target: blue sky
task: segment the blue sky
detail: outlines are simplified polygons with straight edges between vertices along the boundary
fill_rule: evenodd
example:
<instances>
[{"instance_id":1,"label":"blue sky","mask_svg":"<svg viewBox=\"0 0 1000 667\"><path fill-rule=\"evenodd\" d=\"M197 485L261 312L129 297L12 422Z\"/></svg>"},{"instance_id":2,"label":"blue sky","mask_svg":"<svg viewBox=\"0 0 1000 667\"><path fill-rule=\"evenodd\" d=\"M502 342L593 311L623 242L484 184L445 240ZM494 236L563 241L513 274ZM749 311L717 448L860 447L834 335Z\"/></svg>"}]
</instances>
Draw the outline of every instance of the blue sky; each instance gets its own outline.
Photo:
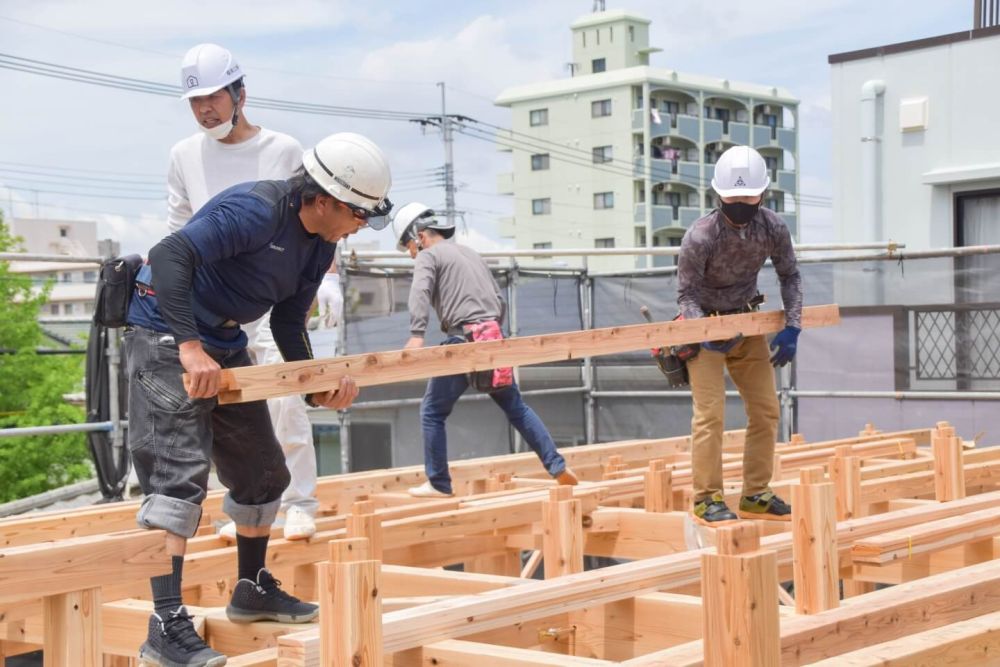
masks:
<instances>
[{"instance_id":1,"label":"blue sky","mask_svg":"<svg viewBox=\"0 0 1000 667\"><path fill-rule=\"evenodd\" d=\"M507 126L510 114L490 102L506 86L567 76L564 65L570 58L570 22L591 10L590 0L535 2L348 2L341 0L228 1L0 0L0 53L140 79L176 84L181 56L193 44L212 40L231 49L247 73L248 94L301 102L434 113L441 105L436 80L448 83L448 110ZM22 217L34 215L36 196L41 216L98 219L100 236L120 238L125 250L142 252L165 232L165 205L156 189L163 179L170 145L197 130L186 104L177 99L109 89L0 69L0 207ZM829 54L970 29L973 0L759 0L755 2L676 0L634 0L624 4L608 0L608 9L630 9L651 18L651 44L663 48L650 64L680 71L785 87L800 99L801 189L806 194L830 196L830 91ZM433 206L443 204L444 194L417 174L443 164L443 149L438 135L423 135L413 124L247 109L250 122L293 134L306 146L335 131L361 131L385 147L400 182L393 201L421 200ZM462 188L456 197L476 244L486 248L497 242L495 219L511 214L510 200L494 195L497 172L510 171L509 157L486 143L458 136L455 146L456 177ZM139 187L98 180L101 193L154 198L141 200L56 194L65 178L17 175L11 162L44 166L43 172L69 174L58 167L94 177L143 182ZM829 240L830 209L806 208L802 210L803 241ZM392 244L372 231L359 238Z\"/></svg>"}]
</instances>

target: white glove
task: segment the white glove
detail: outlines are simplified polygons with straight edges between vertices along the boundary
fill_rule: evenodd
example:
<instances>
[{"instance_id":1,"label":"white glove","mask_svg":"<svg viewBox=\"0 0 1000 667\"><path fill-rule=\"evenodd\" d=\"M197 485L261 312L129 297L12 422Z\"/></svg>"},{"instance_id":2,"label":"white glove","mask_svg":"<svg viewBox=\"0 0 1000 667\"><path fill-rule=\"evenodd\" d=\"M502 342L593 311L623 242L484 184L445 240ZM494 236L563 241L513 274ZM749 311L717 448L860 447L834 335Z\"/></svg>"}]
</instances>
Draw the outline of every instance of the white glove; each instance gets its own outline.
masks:
<instances>
[{"instance_id":1,"label":"white glove","mask_svg":"<svg viewBox=\"0 0 1000 667\"><path fill-rule=\"evenodd\" d=\"M340 286L340 275L335 273L328 273L324 277L317 294L319 317L319 328L326 329L338 326L342 320L343 298Z\"/></svg>"}]
</instances>

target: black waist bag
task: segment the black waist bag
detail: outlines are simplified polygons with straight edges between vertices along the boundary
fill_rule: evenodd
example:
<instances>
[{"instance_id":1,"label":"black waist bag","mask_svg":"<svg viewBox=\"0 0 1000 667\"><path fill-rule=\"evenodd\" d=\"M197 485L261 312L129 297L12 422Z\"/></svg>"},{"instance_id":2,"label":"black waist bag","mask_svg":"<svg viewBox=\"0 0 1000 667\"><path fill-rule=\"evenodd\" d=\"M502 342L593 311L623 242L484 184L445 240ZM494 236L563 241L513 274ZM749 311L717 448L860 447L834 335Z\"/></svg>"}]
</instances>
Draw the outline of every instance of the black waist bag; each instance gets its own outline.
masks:
<instances>
[{"instance_id":1,"label":"black waist bag","mask_svg":"<svg viewBox=\"0 0 1000 667\"><path fill-rule=\"evenodd\" d=\"M93 320L97 325L112 328L125 326L131 298L135 290L135 277L143 262L142 256L134 254L105 261L101 267L97 284Z\"/></svg>"}]
</instances>

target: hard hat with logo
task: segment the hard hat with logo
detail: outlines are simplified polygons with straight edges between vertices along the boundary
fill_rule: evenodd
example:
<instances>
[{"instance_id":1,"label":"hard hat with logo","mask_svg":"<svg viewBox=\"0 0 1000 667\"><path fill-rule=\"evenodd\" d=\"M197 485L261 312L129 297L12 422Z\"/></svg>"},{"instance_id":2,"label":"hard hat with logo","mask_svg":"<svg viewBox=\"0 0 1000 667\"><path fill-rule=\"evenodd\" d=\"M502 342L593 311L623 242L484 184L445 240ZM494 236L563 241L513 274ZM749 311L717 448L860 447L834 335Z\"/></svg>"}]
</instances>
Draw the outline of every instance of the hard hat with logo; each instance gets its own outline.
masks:
<instances>
[{"instance_id":1,"label":"hard hat with logo","mask_svg":"<svg viewBox=\"0 0 1000 667\"><path fill-rule=\"evenodd\" d=\"M235 82L243 77L243 71L228 50L216 44L206 43L191 48L186 54L182 62L181 82L183 99L211 94Z\"/></svg>"},{"instance_id":2,"label":"hard hat with logo","mask_svg":"<svg viewBox=\"0 0 1000 667\"><path fill-rule=\"evenodd\" d=\"M455 224L445 220L439 220L433 210L428 206L418 202L412 202L399 209L393 218L393 230L397 240L397 248L402 251L407 250L407 246L410 241L416 241L418 232L428 229L443 232L455 229Z\"/></svg>"},{"instance_id":3,"label":"hard hat with logo","mask_svg":"<svg viewBox=\"0 0 1000 667\"><path fill-rule=\"evenodd\" d=\"M757 196L761 194L770 184L769 170L762 156L755 150L748 146L734 146L725 151L720 157L715 166L714 175L711 183L712 187L719 196L724 197Z\"/></svg>"},{"instance_id":4,"label":"hard hat with logo","mask_svg":"<svg viewBox=\"0 0 1000 667\"><path fill-rule=\"evenodd\" d=\"M370 228L380 230L388 224L388 215L392 209L392 203L387 197L391 184L390 168L384 155L375 143L360 134L344 132L328 136L303 154L303 166L316 183L334 197L354 210L365 213Z\"/></svg>"}]
</instances>

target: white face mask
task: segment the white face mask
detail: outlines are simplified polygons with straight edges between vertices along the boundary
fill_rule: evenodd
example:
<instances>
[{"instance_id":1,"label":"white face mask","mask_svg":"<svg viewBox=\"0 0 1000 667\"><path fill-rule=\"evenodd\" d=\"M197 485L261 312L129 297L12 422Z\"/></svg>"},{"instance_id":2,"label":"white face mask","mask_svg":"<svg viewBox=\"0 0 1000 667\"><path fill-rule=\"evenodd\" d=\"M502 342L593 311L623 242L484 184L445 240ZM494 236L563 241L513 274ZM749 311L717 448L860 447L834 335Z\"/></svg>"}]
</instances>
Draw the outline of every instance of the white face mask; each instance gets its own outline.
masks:
<instances>
[{"instance_id":1,"label":"white face mask","mask_svg":"<svg viewBox=\"0 0 1000 667\"><path fill-rule=\"evenodd\" d=\"M234 127L232 120L232 118L214 127L210 128L204 126L199 123L200 129L213 139L220 141L229 136Z\"/></svg>"}]
</instances>

